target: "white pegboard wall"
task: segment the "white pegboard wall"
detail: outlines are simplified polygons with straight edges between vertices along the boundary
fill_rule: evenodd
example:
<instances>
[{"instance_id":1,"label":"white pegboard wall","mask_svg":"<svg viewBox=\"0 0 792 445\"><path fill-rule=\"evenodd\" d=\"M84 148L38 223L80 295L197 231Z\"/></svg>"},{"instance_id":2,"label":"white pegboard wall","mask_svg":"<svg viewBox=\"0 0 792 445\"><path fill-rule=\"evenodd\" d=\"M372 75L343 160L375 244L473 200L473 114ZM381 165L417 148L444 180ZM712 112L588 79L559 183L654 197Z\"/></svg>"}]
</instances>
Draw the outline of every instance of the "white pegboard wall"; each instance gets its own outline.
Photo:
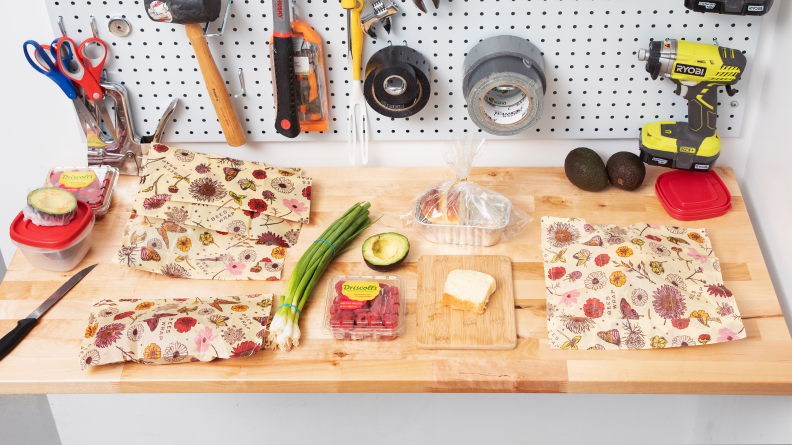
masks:
<instances>
[{"instance_id":1,"label":"white pegboard wall","mask_svg":"<svg viewBox=\"0 0 792 445\"><path fill-rule=\"evenodd\" d=\"M429 14L421 14L409 0L397 0L401 12L394 19L390 36L379 25L375 28L381 40L364 39L363 67L371 54L387 45L388 40L399 46L403 41L424 55L431 66L432 97L422 111L408 119L389 119L369 110L373 140L419 140L444 139L455 132L479 130L469 119L462 91L462 65L467 51L484 38L507 33L526 38L543 51L547 80L544 114L539 122L527 131L505 139L550 139L635 138L642 124L660 120L686 120L687 102L674 94L674 85L667 80L651 80L637 56L637 50L648 47L650 39L676 38L709 43L716 37L720 45L744 51L748 59L748 70L736 88L741 92L733 98L719 93L719 134L723 137L739 137L762 18L693 13L684 8L682 0L566 0L442 0L436 11L429 0L424 0ZM164 107L176 96L182 101L166 131L167 142L224 142L191 46L182 25L152 22L146 15L142 0L45 0L54 34L60 36L56 20L62 15L68 35L79 43L90 35L90 15L95 16L100 37L107 42L110 52L106 66L111 81L123 83L128 88L136 130L143 135L152 133ZM270 0L234 0L224 36L206 39L232 96L240 90L236 69L243 68L248 93L233 100L249 141L288 141L274 131L274 110L268 47L272 25ZM323 39L331 118L328 133L302 133L297 141L346 140L348 103L351 79L346 60L346 12L337 0L296 0L299 19L313 26ZM134 29L128 37L115 37L106 29L110 17L124 14ZM210 28L219 30L220 18ZM728 106L734 99L739 106ZM47 82L42 76L34 81Z\"/></svg>"}]
</instances>

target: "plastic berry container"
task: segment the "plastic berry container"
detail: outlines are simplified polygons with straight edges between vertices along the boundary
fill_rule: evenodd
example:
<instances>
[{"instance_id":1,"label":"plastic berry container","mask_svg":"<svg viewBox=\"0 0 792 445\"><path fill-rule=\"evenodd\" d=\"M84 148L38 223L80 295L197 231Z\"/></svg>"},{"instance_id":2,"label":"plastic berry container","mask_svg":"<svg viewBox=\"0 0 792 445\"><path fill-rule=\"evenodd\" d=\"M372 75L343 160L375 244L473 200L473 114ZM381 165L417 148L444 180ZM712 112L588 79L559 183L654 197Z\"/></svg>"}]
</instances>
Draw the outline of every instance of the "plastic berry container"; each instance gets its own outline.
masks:
<instances>
[{"instance_id":1,"label":"plastic berry container","mask_svg":"<svg viewBox=\"0 0 792 445\"><path fill-rule=\"evenodd\" d=\"M337 275L330 278L327 287L323 332L338 340L357 341L390 341L403 334L405 327L405 314L406 310L404 281L399 276L355 276Z\"/></svg>"},{"instance_id":2,"label":"plastic berry container","mask_svg":"<svg viewBox=\"0 0 792 445\"><path fill-rule=\"evenodd\" d=\"M65 226L37 226L30 220L25 220L22 211L14 220L10 228L10 236L12 240L19 248L29 263L37 268L59 272L64 272L73 269L86 255L92 244L95 215L91 208L87 203L77 200L77 211L73 220Z\"/></svg>"},{"instance_id":3,"label":"plastic berry container","mask_svg":"<svg viewBox=\"0 0 792 445\"><path fill-rule=\"evenodd\" d=\"M55 167L48 172L44 186L49 187L56 187L70 191L80 201L86 202L93 210L96 219L102 218L107 213L111 203L113 192L117 182L119 174L117 168L108 166L91 166L89 167Z\"/></svg>"}]
</instances>

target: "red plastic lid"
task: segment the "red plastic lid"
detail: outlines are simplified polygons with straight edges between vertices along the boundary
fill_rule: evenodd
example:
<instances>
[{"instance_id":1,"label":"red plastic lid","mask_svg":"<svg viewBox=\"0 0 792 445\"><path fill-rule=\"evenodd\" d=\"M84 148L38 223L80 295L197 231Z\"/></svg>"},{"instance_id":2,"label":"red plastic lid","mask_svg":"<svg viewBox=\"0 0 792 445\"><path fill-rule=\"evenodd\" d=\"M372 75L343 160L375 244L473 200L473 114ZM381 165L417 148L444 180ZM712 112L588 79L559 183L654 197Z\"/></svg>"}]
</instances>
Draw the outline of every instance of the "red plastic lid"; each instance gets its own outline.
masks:
<instances>
[{"instance_id":1,"label":"red plastic lid","mask_svg":"<svg viewBox=\"0 0 792 445\"><path fill-rule=\"evenodd\" d=\"M660 175L657 180L655 186L657 196L668 213L676 219L686 221L713 218L724 214L731 209L731 195L722 180L714 171L704 172L694 172L682 170L676 170Z\"/></svg>"},{"instance_id":2,"label":"red plastic lid","mask_svg":"<svg viewBox=\"0 0 792 445\"><path fill-rule=\"evenodd\" d=\"M722 209L731 203L731 195L723 182L714 171L704 172L694 172L682 170L676 170L659 175L655 185L670 206L680 212L706 212L716 209Z\"/></svg>"},{"instance_id":3,"label":"red plastic lid","mask_svg":"<svg viewBox=\"0 0 792 445\"><path fill-rule=\"evenodd\" d=\"M42 249L61 250L70 246L83 233L93 220L93 211L89 204L77 200L77 211L73 220L67 226L38 226L29 220L25 221L21 211L14 220L10 228L10 236L13 241L28 246Z\"/></svg>"}]
</instances>

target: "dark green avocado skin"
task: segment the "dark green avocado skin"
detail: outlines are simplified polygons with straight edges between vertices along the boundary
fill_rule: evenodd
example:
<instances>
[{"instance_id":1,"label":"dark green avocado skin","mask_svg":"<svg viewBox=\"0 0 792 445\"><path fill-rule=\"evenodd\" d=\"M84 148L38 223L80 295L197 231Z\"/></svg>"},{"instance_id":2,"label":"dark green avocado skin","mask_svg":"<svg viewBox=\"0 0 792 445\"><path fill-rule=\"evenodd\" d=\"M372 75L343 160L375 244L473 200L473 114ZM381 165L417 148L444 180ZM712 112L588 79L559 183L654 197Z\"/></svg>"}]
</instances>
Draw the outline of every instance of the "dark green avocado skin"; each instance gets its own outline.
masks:
<instances>
[{"instance_id":1,"label":"dark green avocado skin","mask_svg":"<svg viewBox=\"0 0 792 445\"><path fill-rule=\"evenodd\" d=\"M590 149L583 147L572 150L567 156L565 162L565 172L568 179L572 184L585 191L596 192L604 190L608 185L608 174L605 164L597 153Z\"/></svg>"},{"instance_id":2,"label":"dark green avocado skin","mask_svg":"<svg viewBox=\"0 0 792 445\"><path fill-rule=\"evenodd\" d=\"M643 183L646 173L646 168L640 157L633 153L629 152L618 152L610 157L607 163L607 171L609 179L612 185L617 188L628 191L633 191L639 188Z\"/></svg>"}]
</instances>

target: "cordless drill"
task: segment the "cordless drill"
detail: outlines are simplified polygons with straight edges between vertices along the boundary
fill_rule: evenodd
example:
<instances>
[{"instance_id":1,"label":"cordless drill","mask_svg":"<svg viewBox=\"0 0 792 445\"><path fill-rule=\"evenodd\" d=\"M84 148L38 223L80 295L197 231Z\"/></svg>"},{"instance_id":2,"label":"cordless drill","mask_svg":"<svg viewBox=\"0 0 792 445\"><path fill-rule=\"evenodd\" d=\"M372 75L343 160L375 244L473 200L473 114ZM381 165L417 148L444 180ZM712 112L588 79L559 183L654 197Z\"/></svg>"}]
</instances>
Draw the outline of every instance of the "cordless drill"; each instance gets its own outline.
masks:
<instances>
[{"instance_id":1,"label":"cordless drill","mask_svg":"<svg viewBox=\"0 0 792 445\"><path fill-rule=\"evenodd\" d=\"M675 93L688 101L688 122L662 121L642 126L640 146L642 160L647 164L694 171L710 171L720 154L721 141L716 131L717 109L717 89L724 85L730 97L738 92L732 88L740 79L746 67L746 58L740 51L709 44L690 42L683 40L668 39L664 41L652 41L649 50L641 49L638 54L639 60L646 61L646 69L654 80L661 74L677 85Z\"/></svg>"}]
</instances>

